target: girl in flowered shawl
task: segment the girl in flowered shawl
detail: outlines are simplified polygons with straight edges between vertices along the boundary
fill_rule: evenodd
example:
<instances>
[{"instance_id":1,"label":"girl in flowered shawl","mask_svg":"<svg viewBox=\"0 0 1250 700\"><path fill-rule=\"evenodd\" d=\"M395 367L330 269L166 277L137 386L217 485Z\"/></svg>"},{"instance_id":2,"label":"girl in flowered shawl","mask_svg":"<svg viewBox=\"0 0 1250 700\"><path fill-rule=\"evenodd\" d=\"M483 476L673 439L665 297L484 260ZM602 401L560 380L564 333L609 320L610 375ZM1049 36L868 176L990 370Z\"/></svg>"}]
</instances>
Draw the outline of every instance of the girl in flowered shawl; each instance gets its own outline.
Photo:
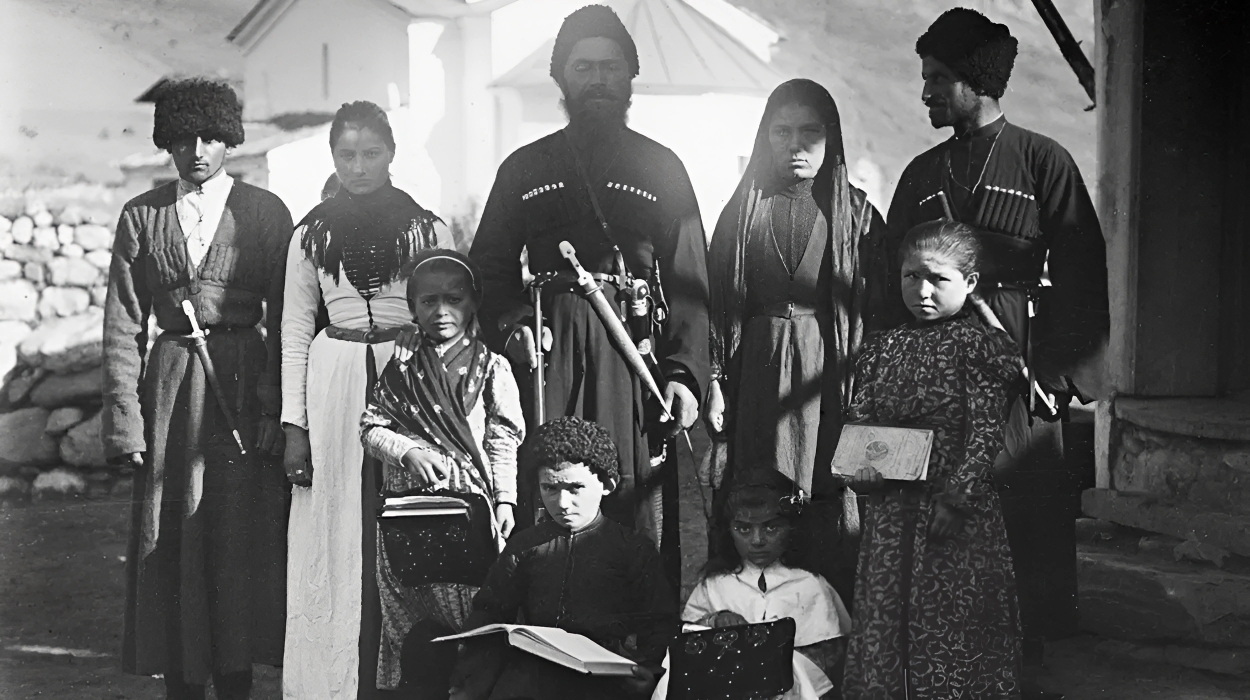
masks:
<instances>
[{"instance_id":1,"label":"girl in flowered shawl","mask_svg":"<svg viewBox=\"0 0 1250 700\"><path fill-rule=\"evenodd\" d=\"M362 438L367 452L383 462L383 491L389 496L436 488L483 496L491 506L492 526L501 546L514 524L517 450L524 437L524 422L518 389L508 361L488 350L478 337L476 319L481 287L476 266L465 256L452 250L432 249L416 254L406 297L420 336L414 353L399 351L380 375L362 420ZM420 668L405 668L404 686L437 687L444 693L455 659L455 645L431 645L428 638L460 631L478 587L461 584L435 583L405 588L396 577L379 542L377 576L383 612L382 638L378 666L378 688L399 688L402 652L405 642L423 645L420 654L409 648L403 658L420 660Z\"/></svg>"}]
</instances>

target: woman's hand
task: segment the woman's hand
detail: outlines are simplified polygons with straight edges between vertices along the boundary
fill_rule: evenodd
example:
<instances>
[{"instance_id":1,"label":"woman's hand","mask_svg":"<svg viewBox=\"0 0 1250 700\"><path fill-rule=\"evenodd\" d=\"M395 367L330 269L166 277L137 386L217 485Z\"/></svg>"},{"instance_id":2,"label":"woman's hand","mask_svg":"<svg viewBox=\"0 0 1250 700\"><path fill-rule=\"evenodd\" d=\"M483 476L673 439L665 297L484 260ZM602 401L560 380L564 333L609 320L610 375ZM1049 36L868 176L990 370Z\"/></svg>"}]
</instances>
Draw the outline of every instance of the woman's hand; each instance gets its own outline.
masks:
<instances>
[{"instance_id":1,"label":"woman's hand","mask_svg":"<svg viewBox=\"0 0 1250 700\"><path fill-rule=\"evenodd\" d=\"M400 327L399 333L395 341L393 354L398 363L403 364L408 363L414 355L420 343L420 327L413 323L408 323Z\"/></svg>"},{"instance_id":2,"label":"woman's hand","mask_svg":"<svg viewBox=\"0 0 1250 700\"><path fill-rule=\"evenodd\" d=\"M443 456L432 451L421 448L412 448L402 457L401 462L408 471L419 488L430 488L447 479L449 475L449 469Z\"/></svg>"},{"instance_id":3,"label":"woman's hand","mask_svg":"<svg viewBox=\"0 0 1250 700\"><path fill-rule=\"evenodd\" d=\"M285 436L284 466L288 480L295 486L308 487L312 485L313 468L311 464L311 448L307 430L290 424L284 424L283 428Z\"/></svg>"},{"instance_id":4,"label":"woman's hand","mask_svg":"<svg viewBox=\"0 0 1250 700\"><path fill-rule=\"evenodd\" d=\"M498 503L495 509L496 518L499 528L501 536L506 539L510 536L515 527L515 521L514 508L512 504L504 503Z\"/></svg>"},{"instance_id":5,"label":"woman's hand","mask_svg":"<svg viewBox=\"0 0 1250 700\"><path fill-rule=\"evenodd\" d=\"M870 466L865 466L857 470L855 474L849 481L848 486L858 494L865 495L882 489L885 485L883 476L874 468Z\"/></svg>"},{"instance_id":6,"label":"woman's hand","mask_svg":"<svg viewBox=\"0 0 1250 700\"><path fill-rule=\"evenodd\" d=\"M935 501L933 505L933 517L928 531L934 542L942 542L958 534L962 529L966 520L966 516L954 507L940 501Z\"/></svg>"},{"instance_id":7,"label":"woman's hand","mask_svg":"<svg viewBox=\"0 0 1250 700\"><path fill-rule=\"evenodd\" d=\"M725 402L719 379L710 382L704 417L705 423L710 434L718 435L724 431L725 425Z\"/></svg>"}]
</instances>

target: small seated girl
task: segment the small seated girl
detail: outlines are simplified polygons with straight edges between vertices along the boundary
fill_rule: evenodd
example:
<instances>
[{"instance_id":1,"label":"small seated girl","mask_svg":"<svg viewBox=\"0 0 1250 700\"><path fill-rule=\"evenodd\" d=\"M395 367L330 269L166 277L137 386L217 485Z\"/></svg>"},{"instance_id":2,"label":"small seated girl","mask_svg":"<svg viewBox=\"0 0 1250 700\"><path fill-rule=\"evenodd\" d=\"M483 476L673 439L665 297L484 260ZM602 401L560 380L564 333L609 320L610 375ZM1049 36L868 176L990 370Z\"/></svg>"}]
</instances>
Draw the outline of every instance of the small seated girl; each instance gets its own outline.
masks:
<instances>
[{"instance_id":1,"label":"small seated girl","mask_svg":"<svg viewBox=\"0 0 1250 700\"><path fill-rule=\"evenodd\" d=\"M1012 560L990 466L1001 449L1008 401L1021 379L1020 356L1010 335L979 320L969 299L977 285L979 248L975 232L964 224L941 221L919 225L905 236L900 251L903 297L915 321L867 340L857 361L850 421L932 429L934 434L927 480L919 482L885 481L873 467L862 467L850 482L857 492L870 495L864 521L854 605L854 632L849 644L843 689L846 698L1019 698L1020 641Z\"/></svg>"},{"instance_id":2,"label":"small seated girl","mask_svg":"<svg viewBox=\"0 0 1250 700\"><path fill-rule=\"evenodd\" d=\"M400 350L380 374L361 421L361 436L367 453L383 462L383 490L386 496L403 495L436 488L483 496L491 506L492 525L500 550L515 521L517 452L526 432L518 388L507 360L489 351L477 335L476 313L481 295L481 276L467 256L452 250L428 249L415 255L407 292L409 308L416 324L416 337L410 352ZM437 582L409 588L401 584L392 570L379 535L377 577L383 617L377 677L378 688L398 689L402 674L405 687L426 687L445 697L455 657L455 646L424 643L433 637L460 632L478 586Z\"/></svg>"},{"instance_id":3,"label":"small seated girl","mask_svg":"<svg viewBox=\"0 0 1250 700\"><path fill-rule=\"evenodd\" d=\"M715 526L723 554L706 564L703 576L690 595L681 617L684 623L717 628L793 617L795 624L794 686L781 698L809 700L838 697L835 683L851 622L842 600L822 576L793 566L795 543L792 535L798 518L797 489L789 479L776 470L752 470L735 477L724 503L724 509ZM667 688L665 676L652 699L663 698Z\"/></svg>"}]
</instances>

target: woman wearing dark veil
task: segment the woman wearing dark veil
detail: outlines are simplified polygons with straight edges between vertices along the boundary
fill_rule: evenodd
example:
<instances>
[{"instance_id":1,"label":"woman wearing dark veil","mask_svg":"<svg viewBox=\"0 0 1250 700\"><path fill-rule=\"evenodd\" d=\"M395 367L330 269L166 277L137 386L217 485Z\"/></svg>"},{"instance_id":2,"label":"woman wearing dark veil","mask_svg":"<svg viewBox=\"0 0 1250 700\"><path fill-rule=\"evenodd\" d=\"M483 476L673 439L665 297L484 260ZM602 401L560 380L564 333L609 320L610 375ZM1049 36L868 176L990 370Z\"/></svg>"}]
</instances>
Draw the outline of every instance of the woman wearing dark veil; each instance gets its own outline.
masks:
<instances>
[{"instance_id":1,"label":"woman wearing dark veil","mask_svg":"<svg viewBox=\"0 0 1250 700\"><path fill-rule=\"evenodd\" d=\"M828 580L845 600L852 600L859 521L854 495L832 476L830 466L852 389L853 363L866 331L882 327L887 268L884 252L884 221L862 191L848 183L839 116L832 96L814 81L798 79L781 84L769 97L746 172L719 220L709 248L708 269L711 294L711 352L714 375L705 417L712 436L726 444L728 456L723 478L712 479L720 495L738 471L772 467L794 482L797 497L810 500L800 524L809 566Z\"/></svg>"},{"instance_id":2,"label":"woman wearing dark veil","mask_svg":"<svg viewBox=\"0 0 1250 700\"><path fill-rule=\"evenodd\" d=\"M356 700L378 696L376 677L382 613L375 574L379 465L373 458L366 460L360 436L360 422L370 388L390 358L400 327L411 320L402 272L419 250L437 247L439 238L450 240L443 222L390 183L389 166L395 154L395 141L386 114L372 102L345 103L332 122L329 141L341 188L314 208L297 226L288 253L282 331L282 420L286 438L285 467L293 488L288 537L287 618L283 681L284 698L303 700ZM320 329L316 321L321 304L327 313L329 326Z\"/></svg>"}]
</instances>

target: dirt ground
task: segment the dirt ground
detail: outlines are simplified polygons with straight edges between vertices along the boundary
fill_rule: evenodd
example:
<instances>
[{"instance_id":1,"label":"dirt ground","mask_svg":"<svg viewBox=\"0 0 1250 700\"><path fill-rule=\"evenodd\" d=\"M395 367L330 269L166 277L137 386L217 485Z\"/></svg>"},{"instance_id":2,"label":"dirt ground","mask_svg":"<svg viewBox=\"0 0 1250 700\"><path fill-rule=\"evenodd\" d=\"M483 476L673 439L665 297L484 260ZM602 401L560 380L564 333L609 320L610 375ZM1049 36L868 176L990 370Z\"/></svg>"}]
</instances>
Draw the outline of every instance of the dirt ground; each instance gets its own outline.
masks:
<instances>
[{"instance_id":1,"label":"dirt ground","mask_svg":"<svg viewBox=\"0 0 1250 700\"><path fill-rule=\"evenodd\" d=\"M156 700L164 696L161 679L121 674L118 657L122 625L124 555L130 505L121 499L0 505L0 699L39 698L62 700ZM1097 639L1079 636L1048 646L1048 671L1042 682L1048 689L1064 692L1070 700L1133 700L1152 698L1172 700L1228 700L1250 697L1248 685L1225 677L1164 665L1151 665L1100 658L1093 650ZM684 579L689 581L703 562L705 538L700 497L688 457L682 455ZM280 697L280 670L258 666L254 699L273 700Z\"/></svg>"}]
</instances>

